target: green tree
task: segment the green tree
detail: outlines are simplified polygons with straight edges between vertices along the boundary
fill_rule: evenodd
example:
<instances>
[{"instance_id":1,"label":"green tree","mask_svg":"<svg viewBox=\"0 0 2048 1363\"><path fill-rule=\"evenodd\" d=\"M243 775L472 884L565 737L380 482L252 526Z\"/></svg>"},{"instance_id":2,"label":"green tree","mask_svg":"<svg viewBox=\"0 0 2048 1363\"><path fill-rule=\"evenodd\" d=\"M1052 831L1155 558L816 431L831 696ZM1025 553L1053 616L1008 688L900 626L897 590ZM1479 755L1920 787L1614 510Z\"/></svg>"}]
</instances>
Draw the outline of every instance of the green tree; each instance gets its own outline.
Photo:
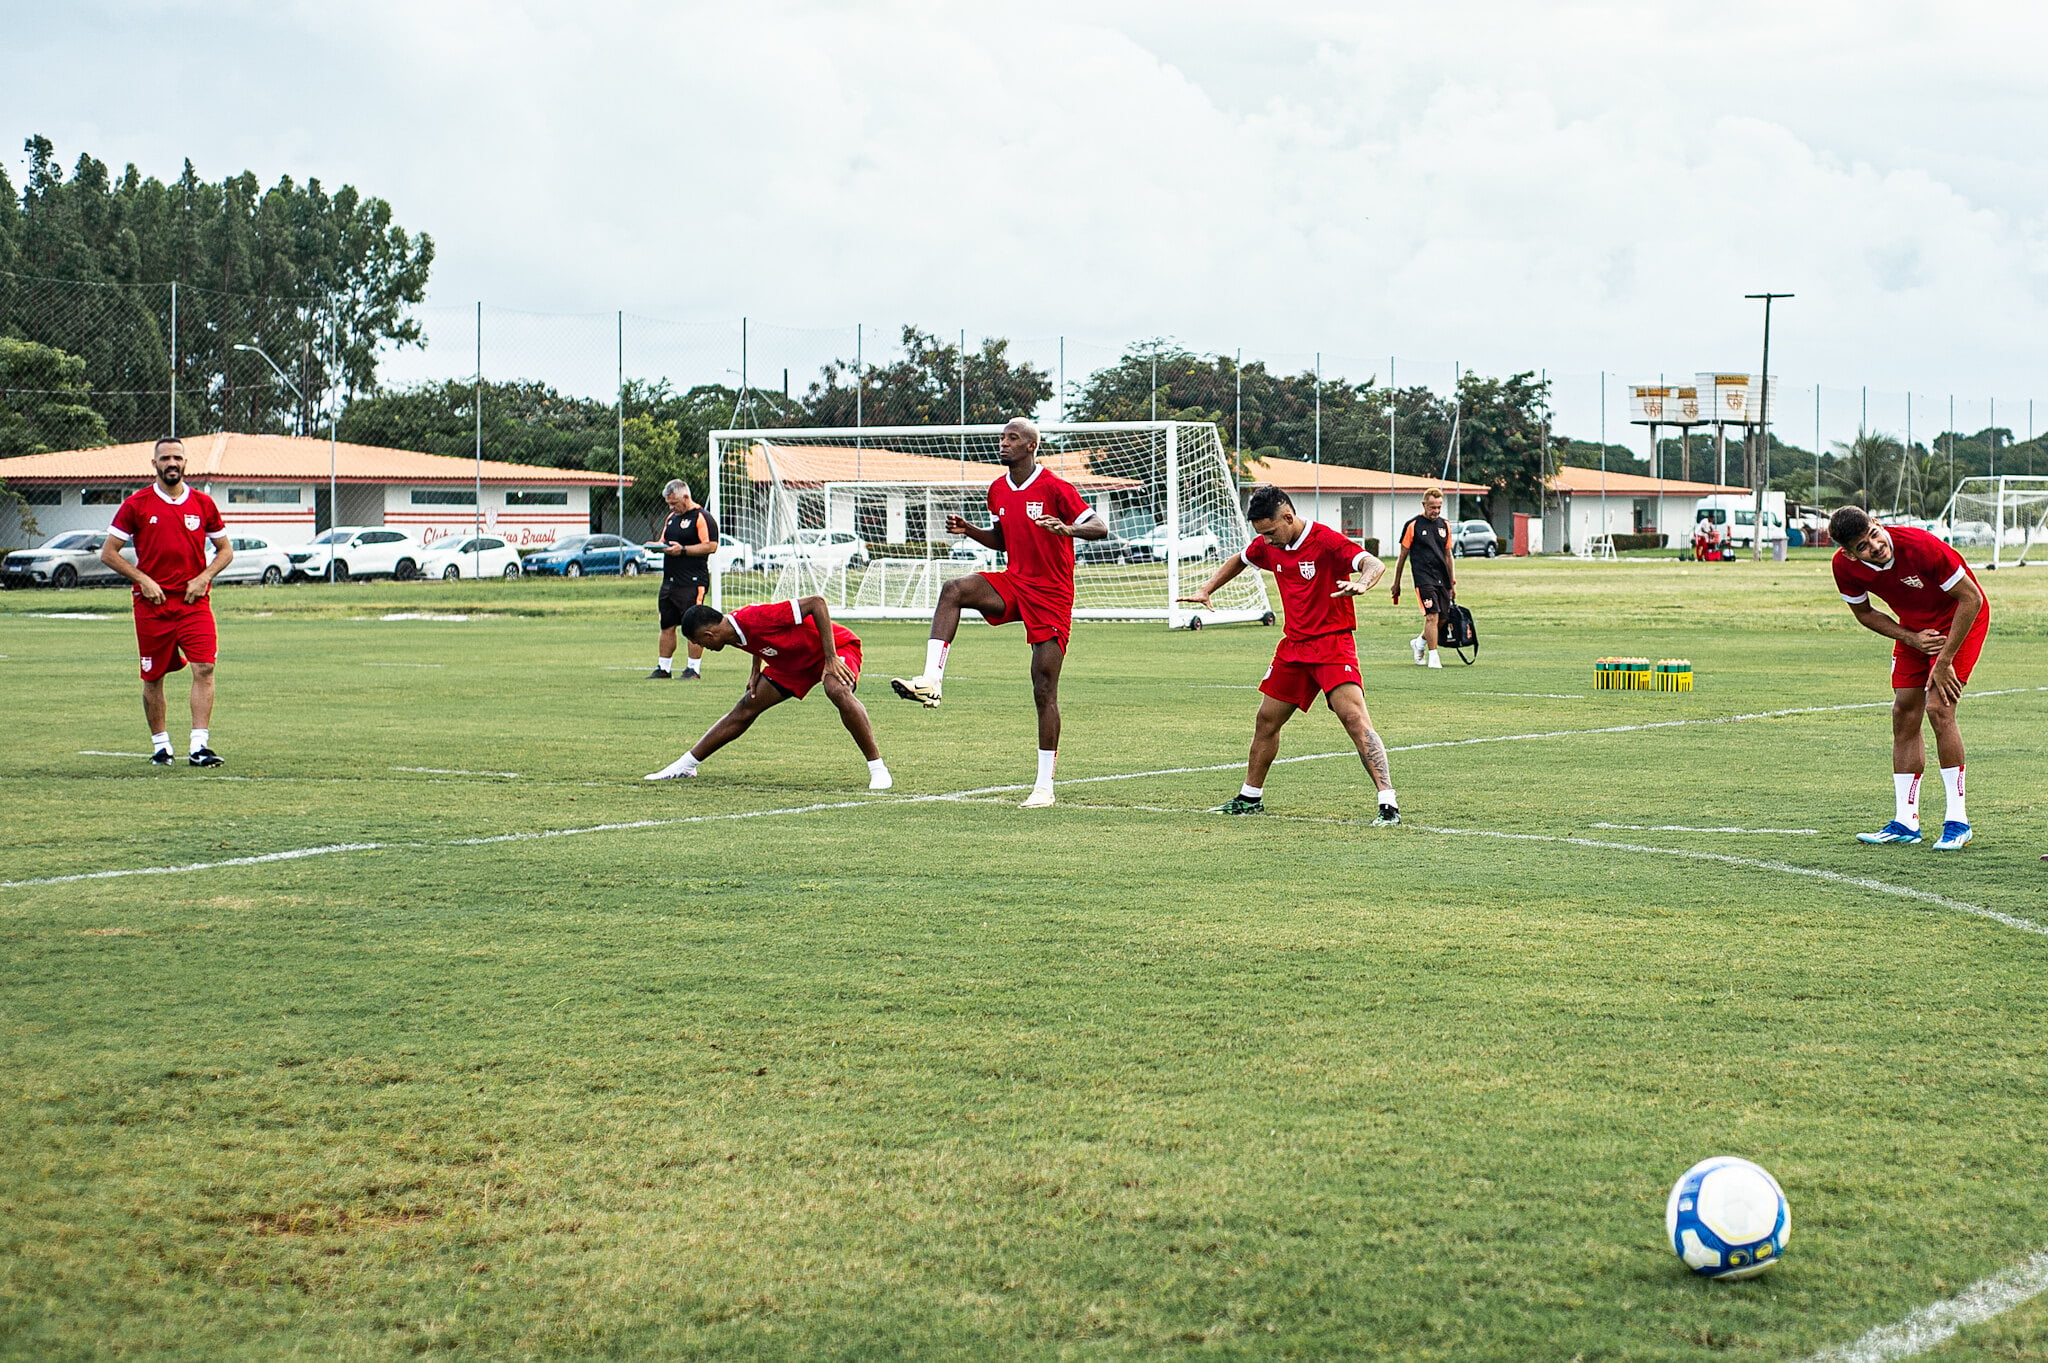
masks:
<instances>
[{"instance_id":1,"label":"green tree","mask_svg":"<svg viewBox=\"0 0 2048 1363\"><path fill-rule=\"evenodd\" d=\"M1471 373L1461 375L1458 386L1457 461L1453 471L1464 481L1489 486L1484 502L1487 517L1500 523L1514 507L1538 505L1553 467L1544 439L1544 414L1548 405L1549 384L1527 370L1502 380Z\"/></svg>"},{"instance_id":2,"label":"green tree","mask_svg":"<svg viewBox=\"0 0 2048 1363\"><path fill-rule=\"evenodd\" d=\"M38 343L0 336L0 458L111 444L105 420L91 405L84 359Z\"/></svg>"},{"instance_id":3,"label":"green tree","mask_svg":"<svg viewBox=\"0 0 2048 1363\"><path fill-rule=\"evenodd\" d=\"M960 421L964 367L966 421L970 424L992 424L1032 412L1053 394L1052 377L1029 363L1012 363L1005 338L984 338L978 351L963 357L961 347L906 324L901 333L902 357L886 365L867 367L864 376L850 360L835 360L824 367L803 398L807 424L822 426L854 426L857 412L865 425L953 424Z\"/></svg>"}]
</instances>

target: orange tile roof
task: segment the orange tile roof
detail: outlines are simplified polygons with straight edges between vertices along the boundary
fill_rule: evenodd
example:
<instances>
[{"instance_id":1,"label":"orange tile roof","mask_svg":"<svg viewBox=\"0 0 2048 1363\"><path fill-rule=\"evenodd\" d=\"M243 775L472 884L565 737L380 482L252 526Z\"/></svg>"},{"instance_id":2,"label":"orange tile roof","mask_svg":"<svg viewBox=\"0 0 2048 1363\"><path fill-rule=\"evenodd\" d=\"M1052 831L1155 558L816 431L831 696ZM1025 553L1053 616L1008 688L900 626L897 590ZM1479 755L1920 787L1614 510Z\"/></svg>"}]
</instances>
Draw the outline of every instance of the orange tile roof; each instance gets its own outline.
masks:
<instances>
[{"instance_id":1,"label":"orange tile roof","mask_svg":"<svg viewBox=\"0 0 2048 1363\"><path fill-rule=\"evenodd\" d=\"M974 488L986 487L1001 471L1001 464L977 459L950 459L871 446L799 445L759 442L747 447L748 478L763 484L778 474L785 486L814 487L829 483L869 482L926 485L957 484ZM1094 473L1086 466L1090 451L1061 450L1044 452L1040 463L1081 490L1104 491L1142 487L1140 480Z\"/></svg>"},{"instance_id":2,"label":"orange tile roof","mask_svg":"<svg viewBox=\"0 0 2048 1363\"><path fill-rule=\"evenodd\" d=\"M1394 492L1417 494L1429 487L1438 487L1447 493L1485 494L1490 488L1453 480L1428 478L1326 463L1322 464L1277 457L1248 460L1244 466L1246 476L1257 482L1271 483L1291 492L1321 488L1326 491L1384 493L1391 487Z\"/></svg>"},{"instance_id":3,"label":"orange tile roof","mask_svg":"<svg viewBox=\"0 0 2048 1363\"><path fill-rule=\"evenodd\" d=\"M1604 486L1608 495L1638 495L1700 496L1727 493L1747 493L1752 490L1744 487L1655 478L1642 475L1610 471L1603 475L1600 469L1568 465L1560 468L1547 485L1554 491L1578 494L1599 494Z\"/></svg>"},{"instance_id":4,"label":"orange tile roof","mask_svg":"<svg viewBox=\"0 0 2048 1363\"><path fill-rule=\"evenodd\" d=\"M324 482L329 476L329 441L318 438L228 432L185 439L187 481L197 483L222 480ZM152 441L0 459L0 480L27 482L147 482L151 477ZM478 477L476 460L342 442L333 447L336 478L341 483L471 483ZM484 483L616 486L616 474L484 460L480 468Z\"/></svg>"}]
</instances>

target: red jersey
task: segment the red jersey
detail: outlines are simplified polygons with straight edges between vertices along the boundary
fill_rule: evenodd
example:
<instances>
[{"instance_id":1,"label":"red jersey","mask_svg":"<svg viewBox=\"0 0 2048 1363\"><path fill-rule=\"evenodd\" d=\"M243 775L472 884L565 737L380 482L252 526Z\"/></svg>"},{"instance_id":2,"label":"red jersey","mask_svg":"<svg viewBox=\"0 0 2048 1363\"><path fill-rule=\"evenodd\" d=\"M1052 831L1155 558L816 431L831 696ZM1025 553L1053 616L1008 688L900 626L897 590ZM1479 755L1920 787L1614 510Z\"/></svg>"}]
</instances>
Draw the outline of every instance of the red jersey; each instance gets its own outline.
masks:
<instances>
[{"instance_id":1,"label":"red jersey","mask_svg":"<svg viewBox=\"0 0 2048 1363\"><path fill-rule=\"evenodd\" d=\"M802 612L795 600L741 607L728 615L740 637L736 647L759 657L778 671L815 678L822 670L825 662L815 624ZM856 634L834 621L834 653L861 643Z\"/></svg>"},{"instance_id":2,"label":"red jersey","mask_svg":"<svg viewBox=\"0 0 2048 1363\"><path fill-rule=\"evenodd\" d=\"M164 496L159 482L152 480L151 484L127 498L118 509L110 525L110 534L134 544L139 568L168 594L180 593L213 557L207 550L207 539L225 536L224 523L213 499L186 484L176 501Z\"/></svg>"},{"instance_id":3,"label":"red jersey","mask_svg":"<svg viewBox=\"0 0 2048 1363\"><path fill-rule=\"evenodd\" d=\"M1247 565L1272 571L1278 581L1284 609L1284 640L1299 642L1327 635L1352 632L1356 625L1353 597L1331 595L1367 557L1362 547L1329 527L1311 522L1292 546L1276 547L1262 536L1255 538L1239 555Z\"/></svg>"},{"instance_id":4,"label":"red jersey","mask_svg":"<svg viewBox=\"0 0 2048 1363\"><path fill-rule=\"evenodd\" d=\"M1034 522L1048 514L1070 524L1092 509L1071 484L1039 465L1021 487L1012 487L1007 470L992 483L986 500L995 524L1002 529L1009 573L1039 593L1072 601L1075 554L1073 538L1047 531Z\"/></svg>"},{"instance_id":5,"label":"red jersey","mask_svg":"<svg viewBox=\"0 0 2048 1363\"><path fill-rule=\"evenodd\" d=\"M1954 617L1957 603L1947 590L1964 577L1977 581L1955 549L1928 532L1908 526L1886 527L1895 552L1891 564L1881 569L1857 560L1838 548L1832 560L1833 575L1844 601L1852 605L1863 604L1873 592L1891 607L1901 625L1910 630L1934 630L1946 632ZM1986 623L1981 613L1978 625Z\"/></svg>"}]
</instances>

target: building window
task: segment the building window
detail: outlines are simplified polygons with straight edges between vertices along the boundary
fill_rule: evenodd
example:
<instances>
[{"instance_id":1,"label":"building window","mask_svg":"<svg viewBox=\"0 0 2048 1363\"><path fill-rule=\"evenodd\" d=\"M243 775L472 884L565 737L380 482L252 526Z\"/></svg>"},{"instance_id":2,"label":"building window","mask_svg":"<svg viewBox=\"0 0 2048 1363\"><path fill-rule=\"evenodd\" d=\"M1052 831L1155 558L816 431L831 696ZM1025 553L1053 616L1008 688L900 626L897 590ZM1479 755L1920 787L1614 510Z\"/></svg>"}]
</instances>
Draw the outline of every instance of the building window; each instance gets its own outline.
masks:
<instances>
[{"instance_id":1,"label":"building window","mask_svg":"<svg viewBox=\"0 0 2048 1363\"><path fill-rule=\"evenodd\" d=\"M51 506L60 505L62 500L62 489L57 487L27 487L16 490L23 501L29 506Z\"/></svg>"},{"instance_id":2,"label":"building window","mask_svg":"<svg viewBox=\"0 0 2048 1363\"><path fill-rule=\"evenodd\" d=\"M505 505L510 506L566 506L568 502L567 490L508 490L505 494Z\"/></svg>"},{"instance_id":3,"label":"building window","mask_svg":"<svg viewBox=\"0 0 2048 1363\"><path fill-rule=\"evenodd\" d=\"M82 490L81 501L83 505L112 505L117 506L124 502L129 494L128 490L119 488L86 488Z\"/></svg>"},{"instance_id":4,"label":"building window","mask_svg":"<svg viewBox=\"0 0 2048 1363\"><path fill-rule=\"evenodd\" d=\"M300 489L296 487L237 487L228 489L227 501L231 504L277 504L298 506L301 501Z\"/></svg>"},{"instance_id":5,"label":"building window","mask_svg":"<svg viewBox=\"0 0 2048 1363\"><path fill-rule=\"evenodd\" d=\"M1347 538L1360 539L1366 534L1365 516L1367 499L1363 496L1342 496L1339 500L1340 507L1341 531Z\"/></svg>"},{"instance_id":6,"label":"building window","mask_svg":"<svg viewBox=\"0 0 2048 1363\"><path fill-rule=\"evenodd\" d=\"M471 506L477 505L475 489L437 488L416 488L410 492L411 505L448 505Z\"/></svg>"}]
</instances>

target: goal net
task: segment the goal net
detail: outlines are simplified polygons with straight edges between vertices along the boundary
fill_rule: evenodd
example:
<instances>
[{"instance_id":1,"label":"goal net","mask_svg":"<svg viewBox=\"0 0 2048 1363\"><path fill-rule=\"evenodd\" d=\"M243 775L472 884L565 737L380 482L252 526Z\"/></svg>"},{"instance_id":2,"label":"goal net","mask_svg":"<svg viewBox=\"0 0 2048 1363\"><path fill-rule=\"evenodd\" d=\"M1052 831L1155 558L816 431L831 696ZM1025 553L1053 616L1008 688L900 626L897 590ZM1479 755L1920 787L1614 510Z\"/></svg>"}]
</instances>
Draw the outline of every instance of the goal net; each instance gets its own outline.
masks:
<instances>
[{"instance_id":1,"label":"goal net","mask_svg":"<svg viewBox=\"0 0 2048 1363\"><path fill-rule=\"evenodd\" d=\"M2000 476L1963 478L1943 514L1943 536L1966 558L1993 569L2043 562L2048 556L2048 476Z\"/></svg>"},{"instance_id":2,"label":"goal net","mask_svg":"<svg viewBox=\"0 0 2048 1363\"><path fill-rule=\"evenodd\" d=\"M944 529L950 514L987 527L987 488L1003 471L997 455L1001 425L955 426L728 430L711 433L709 499L728 550L713 560L712 603L720 609L814 594L825 597L835 617L918 618L929 616L946 581L1003 566L1003 556ZM1075 486L1111 529L1106 540L1076 540L1075 617L1102 620L1160 620L1172 625L1262 620L1271 609L1262 573L1245 572L1219 592L1210 609L1199 613L1176 601L1252 538L1216 427L1192 422L1055 423L1041 428L1040 464Z\"/></svg>"}]
</instances>

